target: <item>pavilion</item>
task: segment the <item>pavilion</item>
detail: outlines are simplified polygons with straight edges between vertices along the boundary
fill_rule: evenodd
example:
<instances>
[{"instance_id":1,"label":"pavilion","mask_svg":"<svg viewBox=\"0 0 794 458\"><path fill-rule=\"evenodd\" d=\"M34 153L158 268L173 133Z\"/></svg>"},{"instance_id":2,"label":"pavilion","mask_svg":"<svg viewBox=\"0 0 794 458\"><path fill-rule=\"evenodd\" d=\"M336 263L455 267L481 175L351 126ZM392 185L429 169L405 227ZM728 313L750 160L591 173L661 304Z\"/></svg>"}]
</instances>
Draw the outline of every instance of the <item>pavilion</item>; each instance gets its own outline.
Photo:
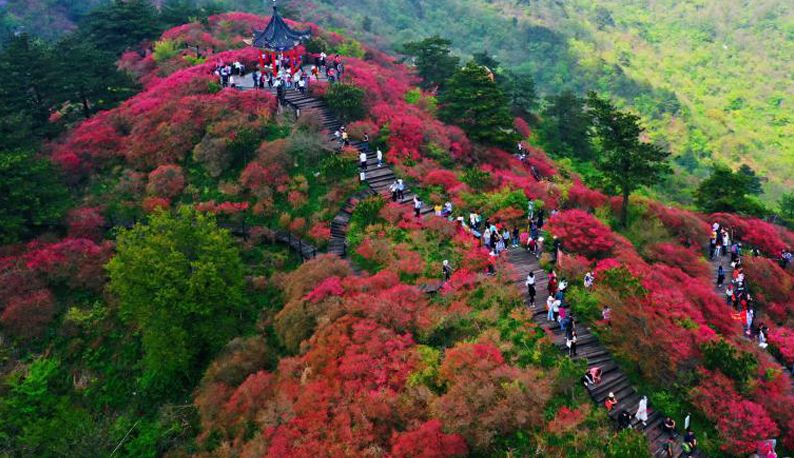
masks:
<instances>
[{"instance_id":1,"label":"pavilion","mask_svg":"<svg viewBox=\"0 0 794 458\"><path fill-rule=\"evenodd\" d=\"M302 30L296 30L290 27L284 20L279 13L275 0L273 0L273 13L269 23L263 30L255 30L251 45L262 50L260 54L260 62L263 66L266 61L271 63L274 62L276 57L280 54L289 59L294 70L294 65L303 54L305 50L303 49L302 42L311 37L312 33L310 29Z\"/></svg>"}]
</instances>

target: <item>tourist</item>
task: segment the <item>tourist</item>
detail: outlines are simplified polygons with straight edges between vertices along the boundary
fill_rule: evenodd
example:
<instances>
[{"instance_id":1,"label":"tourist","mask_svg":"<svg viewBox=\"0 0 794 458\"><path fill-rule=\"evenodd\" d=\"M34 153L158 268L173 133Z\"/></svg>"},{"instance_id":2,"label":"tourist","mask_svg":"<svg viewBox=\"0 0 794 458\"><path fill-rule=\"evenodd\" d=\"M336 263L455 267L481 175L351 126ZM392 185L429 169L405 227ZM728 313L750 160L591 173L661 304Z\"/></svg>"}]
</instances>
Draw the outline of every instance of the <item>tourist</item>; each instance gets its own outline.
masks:
<instances>
[{"instance_id":1,"label":"tourist","mask_svg":"<svg viewBox=\"0 0 794 458\"><path fill-rule=\"evenodd\" d=\"M529 238L527 242L527 249L531 254L535 255L536 253L536 247L537 243L535 239L531 238Z\"/></svg>"},{"instance_id":2,"label":"tourist","mask_svg":"<svg viewBox=\"0 0 794 458\"><path fill-rule=\"evenodd\" d=\"M758 337L759 347L763 349L766 349L768 345L767 340L768 329L765 325L761 325L760 327L759 325L759 330Z\"/></svg>"},{"instance_id":3,"label":"tourist","mask_svg":"<svg viewBox=\"0 0 794 458\"><path fill-rule=\"evenodd\" d=\"M489 257L488 270L487 275L495 275L495 266L497 255L493 249L489 251Z\"/></svg>"},{"instance_id":4,"label":"tourist","mask_svg":"<svg viewBox=\"0 0 794 458\"><path fill-rule=\"evenodd\" d=\"M627 429L631 428L631 414L627 410L623 409L618 417L618 425L619 429Z\"/></svg>"},{"instance_id":5,"label":"tourist","mask_svg":"<svg viewBox=\"0 0 794 458\"><path fill-rule=\"evenodd\" d=\"M449 280L452 274L452 269L450 265L448 260L443 260L442 267L442 271L444 282L450 281Z\"/></svg>"},{"instance_id":6,"label":"tourist","mask_svg":"<svg viewBox=\"0 0 794 458\"><path fill-rule=\"evenodd\" d=\"M724 269L722 265L719 265L717 271L717 287L721 289L723 285L725 278L725 273Z\"/></svg>"},{"instance_id":7,"label":"tourist","mask_svg":"<svg viewBox=\"0 0 794 458\"><path fill-rule=\"evenodd\" d=\"M520 239L520 232L518 227L514 226L513 228L511 240L512 240L512 245L515 249L519 247Z\"/></svg>"},{"instance_id":8,"label":"tourist","mask_svg":"<svg viewBox=\"0 0 794 458\"><path fill-rule=\"evenodd\" d=\"M584 283L584 287L588 289L592 287L594 282L594 278L593 274L589 271L585 274L583 282Z\"/></svg>"},{"instance_id":9,"label":"tourist","mask_svg":"<svg viewBox=\"0 0 794 458\"><path fill-rule=\"evenodd\" d=\"M396 202L398 198L398 183L396 179L391 185L390 184L389 190L391 193L391 198L393 202Z\"/></svg>"},{"instance_id":10,"label":"tourist","mask_svg":"<svg viewBox=\"0 0 794 458\"><path fill-rule=\"evenodd\" d=\"M442 216L446 217L450 217L452 215L453 211L453 207L451 202L447 201L446 203L445 201L444 207L442 211Z\"/></svg>"},{"instance_id":11,"label":"tourist","mask_svg":"<svg viewBox=\"0 0 794 458\"><path fill-rule=\"evenodd\" d=\"M602 310L602 320L606 322L607 326L611 326L611 310L609 306L605 305Z\"/></svg>"},{"instance_id":12,"label":"tourist","mask_svg":"<svg viewBox=\"0 0 794 458\"><path fill-rule=\"evenodd\" d=\"M555 301L553 296L549 295L546 302L547 314L547 321L554 321L554 314L553 310L554 304Z\"/></svg>"},{"instance_id":13,"label":"tourist","mask_svg":"<svg viewBox=\"0 0 794 458\"><path fill-rule=\"evenodd\" d=\"M602 369L596 366L588 369L583 377L583 380L585 387L589 388L589 387L598 385L601 383L602 373Z\"/></svg>"},{"instance_id":14,"label":"tourist","mask_svg":"<svg viewBox=\"0 0 794 458\"><path fill-rule=\"evenodd\" d=\"M674 437L670 436L663 445L663 450L665 454L665 458L675 458L675 450L676 442Z\"/></svg>"},{"instance_id":15,"label":"tourist","mask_svg":"<svg viewBox=\"0 0 794 458\"><path fill-rule=\"evenodd\" d=\"M554 255L553 258L552 262L556 265L558 262L559 254L561 253L562 243L560 239L559 239L555 236L553 236L553 243L552 247L553 249L552 251Z\"/></svg>"},{"instance_id":16,"label":"tourist","mask_svg":"<svg viewBox=\"0 0 794 458\"><path fill-rule=\"evenodd\" d=\"M397 189L398 193L398 200L400 201L404 200L405 195L404 197L405 186L404 182L401 178L397 180L398 185Z\"/></svg>"},{"instance_id":17,"label":"tourist","mask_svg":"<svg viewBox=\"0 0 794 458\"><path fill-rule=\"evenodd\" d=\"M434 215L440 217L442 216L442 210L443 208L441 204L440 203L436 203L433 208L434 208Z\"/></svg>"},{"instance_id":18,"label":"tourist","mask_svg":"<svg viewBox=\"0 0 794 458\"><path fill-rule=\"evenodd\" d=\"M725 292L726 298L726 305L733 305L734 301L734 287L732 282L728 284L728 285Z\"/></svg>"},{"instance_id":19,"label":"tourist","mask_svg":"<svg viewBox=\"0 0 794 458\"><path fill-rule=\"evenodd\" d=\"M534 306L535 303L536 289L535 287L536 281L535 275L533 271L530 271L526 279L525 284L527 288L527 292L529 300L530 306Z\"/></svg>"},{"instance_id":20,"label":"tourist","mask_svg":"<svg viewBox=\"0 0 794 458\"><path fill-rule=\"evenodd\" d=\"M572 358L577 356L577 352L576 348L577 344L577 334L575 330L572 330L570 338L566 338L566 345L568 348L568 356Z\"/></svg>"},{"instance_id":21,"label":"tourist","mask_svg":"<svg viewBox=\"0 0 794 458\"><path fill-rule=\"evenodd\" d=\"M360 168L365 171L367 170L367 153L362 150L359 155L360 164Z\"/></svg>"},{"instance_id":22,"label":"tourist","mask_svg":"<svg viewBox=\"0 0 794 458\"><path fill-rule=\"evenodd\" d=\"M417 219L420 215L422 206L422 202L417 195L414 195L413 202L414 212Z\"/></svg>"},{"instance_id":23,"label":"tourist","mask_svg":"<svg viewBox=\"0 0 794 458\"><path fill-rule=\"evenodd\" d=\"M561 312L561 302L558 300L553 300L552 307L553 321L558 321L560 312Z\"/></svg>"},{"instance_id":24,"label":"tourist","mask_svg":"<svg viewBox=\"0 0 794 458\"><path fill-rule=\"evenodd\" d=\"M648 415L647 404L647 396L644 396L640 399L637 411L635 415L635 418L642 423L643 426L647 426Z\"/></svg>"},{"instance_id":25,"label":"tourist","mask_svg":"<svg viewBox=\"0 0 794 458\"><path fill-rule=\"evenodd\" d=\"M618 401L616 397L613 392L609 392L608 396L604 402L604 406L605 406L608 412L611 412L613 408L617 405Z\"/></svg>"},{"instance_id":26,"label":"tourist","mask_svg":"<svg viewBox=\"0 0 794 458\"><path fill-rule=\"evenodd\" d=\"M697 445L697 441L695 435L691 430L688 427L684 436L682 445L682 449L688 458L691 458L695 452Z\"/></svg>"},{"instance_id":27,"label":"tourist","mask_svg":"<svg viewBox=\"0 0 794 458\"><path fill-rule=\"evenodd\" d=\"M677 436L676 426L676 422L669 416L665 418L665 419L662 426L664 432L668 434L673 437Z\"/></svg>"},{"instance_id":28,"label":"tourist","mask_svg":"<svg viewBox=\"0 0 794 458\"><path fill-rule=\"evenodd\" d=\"M528 205L528 220L532 220L534 217L535 203L533 200L529 200Z\"/></svg>"},{"instance_id":29,"label":"tourist","mask_svg":"<svg viewBox=\"0 0 794 458\"><path fill-rule=\"evenodd\" d=\"M359 174L360 182L362 182L362 183L366 181L366 172L363 170L361 170Z\"/></svg>"},{"instance_id":30,"label":"tourist","mask_svg":"<svg viewBox=\"0 0 794 458\"><path fill-rule=\"evenodd\" d=\"M378 168L382 167L383 161L383 153L380 148L377 148L376 152L377 166Z\"/></svg>"}]
</instances>

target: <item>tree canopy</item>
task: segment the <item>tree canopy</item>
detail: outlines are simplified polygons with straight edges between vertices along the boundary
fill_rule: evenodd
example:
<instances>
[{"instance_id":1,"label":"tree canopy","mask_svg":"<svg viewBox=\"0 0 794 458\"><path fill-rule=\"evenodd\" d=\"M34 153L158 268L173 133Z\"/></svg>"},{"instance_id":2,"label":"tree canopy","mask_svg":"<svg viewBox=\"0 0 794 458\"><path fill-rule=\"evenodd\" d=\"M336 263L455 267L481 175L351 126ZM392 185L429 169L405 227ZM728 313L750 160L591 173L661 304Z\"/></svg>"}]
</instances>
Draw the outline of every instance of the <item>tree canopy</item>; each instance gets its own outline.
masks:
<instances>
[{"instance_id":1,"label":"tree canopy","mask_svg":"<svg viewBox=\"0 0 794 458\"><path fill-rule=\"evenodd\" d=\"M622 226L627 226L629 195L641 186L656 184L663 175L670 172L668 161L670 153L653 144L642 141L641 137L644 133L644 128L640 126L640 118L635 114L618 110L610 101L599 97L595 92L589 92L587 99L587 105L590 110L596 142L601 154L596 165L608 181L623 197L620 219Z\"/></svg>"},{"instance_id":2,"label":"tree canopy","mask_svg":"<svg viewBox=\"0 0 794 458\"><path fill-rule=\"evenodd\" d=\"M710 176L701 183L694 193L696 206L707 213L722 212L736 212L754 215L764 215L766 212L762 204L752 196L755 192L755 176L740 172L733 172L730 168L720 165L715 165Z\"/></svg>"},{"instance_id":3,"label":"tree canopy","mask_svg":"<svg viewBox=\"0 0 794 458\"><path fill-rule=\"evenodd\" d=\"M68 191L60 181L58 175L48 160L35 157L32 153L24 151L0 152L0 222L0 243L4 244L17 242L44 229L58 225L70 202Z\"/></svg>"},{"instance_id":4,"label":"tree canopy","mask_svg":"<svg viewBox=\"0 0 794 458\"><path fill-rule=\"evenodd\" d=\"M433 35L435 36L419 41L404 43L400 51L405 54L414 57L414 61L419 75L423 80L421 84L426 89L436 86L443 86L445 81L451 77L455 72L459 64L459 58L451 54L450 47L452 43L448 40L444 39L437 35Z\"/></svg>"},{"instance_id":5,"label":"tree canopy","mask_svg":"<svg viewBox=\"0 0 794 458\"><path fill-rule=\"evenodd\" d=\"M572 157L588 161L593 159L593 149L591 145L591 132L592 120L585 110L585 100L576 96L571 90L566 90L555 96L547 98L546 107L542 113L542 120L540 129L541 139L550 152L563 156Z\"/></svg>"},{"instance_id":6,"label":"tree canopy","mask_svg":"<svg viewBox=\"0 0 794 458\"><path fill-rule=\"evenodd\" d=\"M213 219L188 207L182 207L173 215L164 211L153 216L147 224L140 224L119 234L117 253L107 266L110 276L110 290L118 299L122 318L141 336L144 354L141 363L143 370L141 385L152 396L172 396L191 384L209 360L238 330L240 319L244 313L243 288L243 267L239 253L227 231L219 229Z\"/></svg>"},{"instance_id":7,"label":"tree canopy","mask_svg":"<svg viewBox=\"0 0 794 458\"><path fill-rule=\"evenodd\" d=\"M439 98L440 105L439 116L444 121L456 124L462 128L472 140L486 144L511 147L518 137L511 127L513 119L510 114L507 101L503 92L494 81L491 74L483 67L473 62L469 62L466 66L456 71L448 81Z\"/></svg>"}]
</instances>

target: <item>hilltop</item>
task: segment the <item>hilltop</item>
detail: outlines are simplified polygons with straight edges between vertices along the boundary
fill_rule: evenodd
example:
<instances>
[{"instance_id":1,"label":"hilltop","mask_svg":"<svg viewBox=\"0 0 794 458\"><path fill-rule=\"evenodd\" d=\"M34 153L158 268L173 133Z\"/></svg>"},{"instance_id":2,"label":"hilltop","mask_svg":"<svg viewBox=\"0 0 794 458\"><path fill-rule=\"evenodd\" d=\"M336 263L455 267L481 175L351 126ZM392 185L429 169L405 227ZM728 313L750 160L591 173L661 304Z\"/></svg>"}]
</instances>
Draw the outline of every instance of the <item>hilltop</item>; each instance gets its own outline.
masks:
<instances>
[{"instance_id":1,"label":"hilltop","mask_svg":"<svg viewBox=\"0 0 794 458\"><path fill-rule=\"evenodd\" d=\"M760 220L731 213L700 214L634 194L623 225L621 199L587 186L570 161L556 161L532 143L528 120L513 114L498 79L477 63L451 67L439 93L430 92L414 70L363 42L309 23L288 23L312 31L306 58L339 54L345 68L341 83L312 79L305 96L292 91L281 105L273 91L249 89L250 74L235 76L239 88L224 87L214 69L236 62L255 69L261 56L243 41L270 18L243 13L225 13L166 30L159 38L124 52L117 65L140 86L140 92L117 105L70 124L34 154L8 153L0 171L17 183L42 182L23 194L51 212L35 219L23 205L5 205L24 230L5 226L0 257L0 330L4 342L0 404L0 452L16 456L197 456L380 456L413 457L530 455L640 457L662 446L662 413L682 422L689 412L702 450L710 456L745 456L771 436L780 439L778 450L794 450L794 395L788 369L794 361L794 273L779 256L794 244L794 232ZM742 242L746 294L730 305L713 283L718 263L730 272L729 257L706 258L714 222L726 229L731 242ZM559 323L547 321L543 294L532 305L519 267L537 271L537 293L552 293L564 278L569 287L561 295L582 336L580 354L570 358ZM547 244L534 255L521 246L493 256L483 245L485 220L517 234L521 245L541 235ZM633 417L642 394L649 397L650 424L617 431L614 420L623 409ZM581 376L594 365L605 371L601 386L584 386ZM390 196L392 173L409 185L403 201ZM589 101L609 115L636 122L602 98ZM754 307L757 321L746 339L742 319ZM610 414L602 403L612 389L621 400ZM331 132L344 123L349 144L337 141ZM279 233L302 241L297 257ZM48 122L56 124L67 107L56 105ZM470 228L471 213L481 214L484 223ZM634 137L638 150L660 151ZM342 237L344 258L330 248ZM758 330L768 339L768 347L759 346ZM384 152L384 164L378 166L375 150ZM358 171L362 150L367 170Z\"/></svg>"}]
</instances>

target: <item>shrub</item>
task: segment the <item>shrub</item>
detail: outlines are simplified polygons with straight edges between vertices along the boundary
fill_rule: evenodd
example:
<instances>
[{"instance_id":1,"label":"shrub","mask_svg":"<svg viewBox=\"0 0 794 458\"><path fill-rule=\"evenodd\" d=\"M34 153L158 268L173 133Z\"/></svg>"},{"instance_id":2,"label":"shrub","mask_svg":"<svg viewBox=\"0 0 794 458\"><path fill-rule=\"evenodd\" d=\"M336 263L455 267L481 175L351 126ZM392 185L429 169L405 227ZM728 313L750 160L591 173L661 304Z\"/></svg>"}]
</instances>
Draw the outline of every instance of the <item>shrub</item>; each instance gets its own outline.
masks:
<instances>
[{"instance_id":1,"label":"shrub","mask_svg":"<svg viewBox=\"0 0 794 458\"><path fill-rule=\"evenodd\" d=\"M147 188L147 192L158 197L173 198L179 195L183 190L185 183L185 179L181 167L177 165L161 165L149 174Z\"/></svg>"},{"instance_id":2,"label":"shrub","mask_svg":"<svg viewBox=\"0 0 794 458\"><path fill-rule=\"evenodd\" d=\"M734 379L742 386L746 384L754 375L758 366L758 362L752 354L738 350L737 348L723 339L719 339L707 343L701 346L705 367L712 370L718 369L724 374Z\"/></svg>"},{"instance_id":3,"label":"shrub","mask_svg":"<svg viewBox=\"0 0 794 458\"><path fill-rule=\"evenodd\" d=\"M610 229L591 215L581 210L567 210L558 213L549 219L548 230L562 241L563 249L569 252L580 254L589 257L607 257L615 244L615 240Z\"/></svg>"},{"instance_id":4,"label":"shrub","mask_svg":"<svg viewBox=\"0 0 794 458\"><path fill-rule=\"evenodd\" d=\"M340 118L344 122L349 122L362 119L366 114L364 103L364 90L351 84L338 83L330 85L325 95L325 99L328 103L330 110Z\"/></svg>"},{"instance_id":5,"label":"shrub","mask_svg":"<svg viewBox=\"0 0 794 458\"><path fill-rule=\"evenodd\" d=\"M57 311L53 294L48 290L44 289L28 293L24 295L11 298L0 316L0 323L13 335L23 340L27 340L41 337L48 326L52 321Z\"/></svg>"}]
</instances>

